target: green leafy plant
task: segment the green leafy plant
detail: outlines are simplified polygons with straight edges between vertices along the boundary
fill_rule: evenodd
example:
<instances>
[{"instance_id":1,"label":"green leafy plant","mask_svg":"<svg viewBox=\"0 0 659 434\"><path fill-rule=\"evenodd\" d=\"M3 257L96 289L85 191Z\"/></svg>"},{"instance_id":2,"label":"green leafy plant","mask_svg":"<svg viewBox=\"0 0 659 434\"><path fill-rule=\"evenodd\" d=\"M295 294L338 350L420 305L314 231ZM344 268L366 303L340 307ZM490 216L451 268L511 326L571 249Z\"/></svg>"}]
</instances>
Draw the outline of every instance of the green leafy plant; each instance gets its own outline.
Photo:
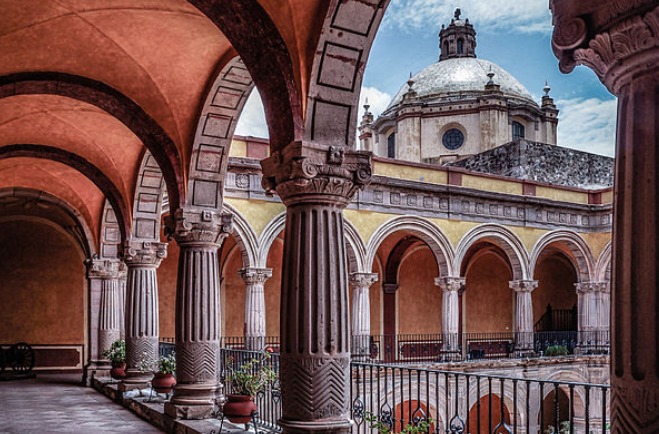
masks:
<instances>
[{"instance_id":1,"label":"green leafy plant","mask_svg":"<svg viewBox=\"0 0 659 434\"><path fill-rule=\"evenodd\" d=\"M433 422L432 418L425 419L422 419L415 423L407 423L400 432L402 434L422 434L429 433ZM379 417L368 411L365 411L364 418L369 424L371 429L375 429L381 434L388 434L392 432L393 426L383 422Z\"/></svg>"},{"instance_id":2,"label":"green leafy plant","mask_svg":"<svg viewBox=\"0 0 659 434\"><path fill-rule=\"evenodd\" d=\"M227 367L227 381L231 383L234 394L254 396L265 388L270 383L276 379L276 374L268 364L270 357L268 353L264 352L259 358L253 358L237 367L231 362Z\"/></svg>"},{"instance_id":3,"label":"green leafy plant","mask_svg":"<svg viewBox=\"0 0 659 434\"><path fill-rule=\"evenodd\" d=\"M570 432L570 422L568 421L561 421L559 427L560 427L558 433L556 430L554 426L553 425L549 425L545 430L545 434L569 434Z\"/></svg>"},{"instance_id":4,"label":"green leafy plant","mask_svg":"<svg viewBox=\"0 0 659 434\"><path fill-rule=\"evenodd\" d=\"M149 361L143 356L139 364L139 369L142 371L150 371L156 373L170 374L174 374L176 370L176 362L175 353L173 352L167 356L161 357L158 359L153 361Z\"/></svg>"},{"instance_id":5,"label":"green leafy plant","mask_svg":"<svg viewBox=\"0 0 659 434\"><path fill-rule=\"evenodd\" d=\"M547 356L564 356L569 354L568 350L565 346L561 345L552 345L554 346L550 346L545 350L544 355Z\"/></svg>"},{"instance_id":6,"label":"green leafy plant","mask_svg":"<svg viewBox=\"0 0 659 434\"><path fill-rule=\"evenodd\" d=\"M109 348L105 350L102 354L104 358L110 360L113 365L117 365L126 362L126 356L125 341L121 339L114 341Z\"/></svg>"}]
</instances>

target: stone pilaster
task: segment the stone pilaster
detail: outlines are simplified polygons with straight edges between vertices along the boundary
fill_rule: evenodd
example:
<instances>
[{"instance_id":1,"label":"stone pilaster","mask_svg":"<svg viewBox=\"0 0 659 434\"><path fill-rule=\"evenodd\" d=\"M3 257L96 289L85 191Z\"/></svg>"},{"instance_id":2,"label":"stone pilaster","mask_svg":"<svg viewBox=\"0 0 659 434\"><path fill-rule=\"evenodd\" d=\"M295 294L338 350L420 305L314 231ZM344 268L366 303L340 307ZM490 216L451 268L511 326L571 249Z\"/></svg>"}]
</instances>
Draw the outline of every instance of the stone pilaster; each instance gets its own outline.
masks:
<instances>
[{"instance_id":1,"label":"stone pilaster","mask_svg":"<svg viewBox=\"0 0 659 434\"><path fill-rule=\"evenodd\" d=\"M565 0L551 0L551 6L555 27L552 40L553 49L560 61L562 72L570 72L578 64L589 66L612 93L618 96L614 225L612 274L613 279L611 387L611 430L613 434L634 432L640 434L659 432L659 320L656 315L659 287L656 272L659 256L657 245L659 230L657 185L659 181L659 155L657 149L659 106L659 5L653 0L620 1L616 0L591 0L580 2Z\"/></svg>"},{"instance_id":2,"label":"stone pilaster","mask_svg":"<svg viewBox=\"0 0 659 434\"><path fill-rule=\"evenodd\" d=\"M347 260L344 238L344 224L342 212L358 189L371 179L370 154L345 150L341 147L327 147L309 143L294 142L262 162L264 189L277 192L287 208L282 275L281 334L281 359L282 417L279 422L285 433L347 433L351 431L350 408L350 337Z\"/></svg>"},{"instance_id":3,"label":"stone pilaster","mask_svg":"<svg viewBox=\"0 0 659 434\"><path fill-rule=\"evenodd\" d=\"M126 307L125 311L126 325L125 333L126 337L126 377L122 382L124 390L141 385L150 380L151 372L142 372L140 368L140 362L153 363L158 357L159 320L158 299L158 291L156 271L161 262L167 255L167 243L127 241L124 246L123 257L128 269L126 281Z\"/></svg>"},{"instance_id":4,"label":"stone pilaster","mask_svg":"<svg viewBox=\"0 0 659 434\"><path fill-rule=\"evenodd\" d=\"M608 316L610 315L609 298L609 282L582 282L575 284L578 297L578 315L579 345L583 350L596 349L603 347L608 341L609 321Z\"/></svg>"},{"instance_id":5,"label":"stone pilaster","mask_svg":"<svg viewBox=\"0 0 659 434\"><path fill-rule=\"evenodd\" d=\"M245 348L248 350L261 350L265 347L266 327L266 316L264 286L265 282L272 276L272 270L267 268L248 268L238 271L245 284L245 301L244 328Z\"/></svg>"},{"instance_id":6,"label":"stone pilaster","mask_svg":"<svg viewBox=\"0 0 659 434\"><path fill-rule=\"evenodd\" d=\"M125 264L118 260L111 260L91 259L86 261L87 271L87 276L90 286L90 322L91 326L90 331L90 362L85 368L85 383L92 372L96 372L99 368L103 370L108 369L109 365L102 355L105 350L109 348L114 340L120 339L123 326L122 321L123 316L121 313L124 307L121 303L120 292L120 282L125 278L126 272Z\"/></svg>"},{"instance_id":7,"label":"stone pilaster","mask_svg":"<svg viewBox=\"0 0 659 434\"><path fill-rule=\"evenodd\" d=\"M606 345L610 340L610 282L606 281L597 283L598 289L597 293L598 295L597 305L598 309L597 322L597 331L598 335L597 338L599 345Z\"/></svg>"},{"instance_id":8,"label":"stone pilaster","mask_svg":"<svg viewBox=\"0 0 659 434\"><path fill-rule=\"evenodd\" d=\"M370 273L356 272L349 275L349 281L353 288L352 305L352 314L351 319L352 323L351 334L351 349L352 357L362 360L369 358L370 352L370 303L369 292L371 285L379 279L377 273Z\"/></svg>"},{"instance_id":9,"label":"stone pilaster","mask_svg":"<svg viewBox=\"0 0 659 434\"><path fill-rule=\"evenodd\" d=\"M177 381L171 401L165 404L165 413L170 417L177 419L203 419L211 417L216 397L220 334L220 303L218 249L231 230L231 216L213 213L208 211L196 212L179 209L174 212L167 221L168 233L175 238L180 248L177 284L176 315L176 329Z\"/></svg>"},{"instance_id":10,"label":"stone pilaster","mask_svg":"<svg viewBox=\"0 0 659 434\"><path fill-rule=\"evenodd\" d=\"M439 277L435 279L435 285L439 286L442 290L442 348L444 353L458 353L460 349L459 329L460 313L459 297L465 289L465 278L461 277Z\"/></svg>"},{"instance_id":11,"label":"stone pilaster","mask_svg":"<svg viewBox=\"0 0 659 434\"><path fill-rule=\"evenodd\" d=\"M509 287L515 291L515 332L516 350L524 352L533 350L534 332L534 320L532 300L532 292L538 285L538 281L530 280L518 280L509 282Z\"/></svg>"}]
</instances>

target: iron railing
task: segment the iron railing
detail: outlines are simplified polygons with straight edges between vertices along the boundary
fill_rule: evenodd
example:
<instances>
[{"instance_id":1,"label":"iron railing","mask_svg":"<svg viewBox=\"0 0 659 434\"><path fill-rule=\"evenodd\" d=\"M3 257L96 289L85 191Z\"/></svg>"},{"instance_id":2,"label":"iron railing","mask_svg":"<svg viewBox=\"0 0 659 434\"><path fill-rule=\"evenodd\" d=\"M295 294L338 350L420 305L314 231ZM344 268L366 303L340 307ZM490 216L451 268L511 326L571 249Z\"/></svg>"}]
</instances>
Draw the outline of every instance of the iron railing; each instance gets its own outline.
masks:
<instances>
[{"instance_id":1,"label":"iron railing","mask_svg":"<svg viewBox=\"0 0 659 434\"><path fill-rule=\"evenodd\" d=\"M170 356L175 350L175 339L171 337L159 337L159 354L160 358L164 358Z\"/></svg>"},{"instance_id":2,"label":"iron railing","mask_svg":"<svg viewBox=\"0 0 659 434\"><path fill-rule=\"evenodd\" d=\"M392 433L399 433L409 425L417 426L424 421L429 422L429 434L486 434L522 434L539 433L543 434L608 433L609 385L601 384L567 382L418 368L404 366L351 362L351 416L355 423L352 430L353 434L372 434L378 431L372 427L377 423ZM277 380L256 398L259 415L256 421L260 428L277 432L281 430L276 421L281 417L281 396L279 382ZM254 358L261 359L264 353L248 351L221 349L222 378L225 393L231 393L232 387L225 374L228 364L241 364ZM279 354L273 354L265 360L275 372L279 372Z\"/></svg>"}]
</instances>

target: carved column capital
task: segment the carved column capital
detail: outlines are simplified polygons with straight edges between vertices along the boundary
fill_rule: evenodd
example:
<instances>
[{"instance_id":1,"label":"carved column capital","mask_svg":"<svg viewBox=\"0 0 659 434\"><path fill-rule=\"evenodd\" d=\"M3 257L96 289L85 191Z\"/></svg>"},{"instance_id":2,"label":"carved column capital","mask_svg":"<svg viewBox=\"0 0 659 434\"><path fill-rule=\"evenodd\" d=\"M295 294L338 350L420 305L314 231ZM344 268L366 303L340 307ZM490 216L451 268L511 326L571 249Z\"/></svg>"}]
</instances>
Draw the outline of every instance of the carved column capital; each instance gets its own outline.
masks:
<instances>
[{"instance_id":1,"label":"carved column capital","mask_svg":"<svg viewBox=\"0 0 659 434\"><path fill-rule=\"evenodd\" d=\"M598 282L579 282L574 284L575 287L578 294L581 294L593 292L598 292L600 289L600 283Z\"/></svg>"},{"instance_id":2,"label":"carved column capital","mask_svg":"<svg viewBox=\"0 0 659 434\"><path fill-rule=\"evenodd\" d=\"M512 289L517 293L531 293L535 289L536 289L538 285L538 281L534 280L517 280L513 281L510 281L509 284L510 289Z\"/></svg>"},{"instance_id":3,"label":"carved column capital","mask_svg":"<svg viewBox=\"0 0 659 434\"><path fill-rule=\"evenodd\" d=\"M104 279L108 280L117 279L117 280L125 278L127 269L125 263L119 260L113 260L93 258L94 259L87 259L85 263L87 270L87 277L90 279Z\"/></svg>"},{"instance_id":4,"label":"carved column capital","mask_svg":"<svg viewBox=\"0 0 659 434\"><path fill-rule=\"evenodd\" d=\"M167 257L167 243L143 241L127 240L123 246L123 259L127 266L152 266L156 268L158 267L163 259Z\"/></svg>"},{"instance_id":5,"label":"carved column capital","mask_svg":"<svg viewBox=\"0 0 659 434\"><path fill-rule=\"evenodd\" d=\"M356 272L349 275L349 282L353 287L358 288L369 288L373 283L377 282L379 277L377 273Z\"/></svg>"},{"instance_id":6,"label":"carved column capital","mask_svg":"<svg viewBox=\"0 0 659 434\"><path fill-rule=\"evenodd\" d=\"M274 153L269 157L261 162L263 170L263 186L266 191L276 191L284 203L288 206L300 203L307 204L314 203L347 205L358 189L361 189L370 182L372 174L371 169L371 153L355 151L339 146L325 146L307 142L298 141L292 143L282 150Z\"/></svg>"},{"instance_id":7,"label":"carved column capital","mask_svg":"<svg viewBox=\"0 0 659 434\"><path fill-rule=\"evenodd\" d=\"M268 268L246 268L238 271L238 273L243 280L247 285L256 284L264 284L272 275L272 269Z\"/></svg>"},{"instance_id":8,"label":"carved column capital","mask_svg":"<svg viewBox=\"0 0 659 434\"><path fill-rule=\"evenodd\" d=\"M655 0L637 0L624 2L617 0L588 0L576 2L569 0L552 0L550 4L554 18L554 30L552 40L552 46L555 54L559 59L559 67L564 74L570 72L579 64L590 66L612 93L618 94L620 89L632 79L647 72L655 72L657 65L656 58L659 45L659 9Z\"/></svg>"},{"instance_id":9,"label":"carved column capital","mask_svg":"<svg viewBox=\"0 0 659 434\"><path fill-rule=\"evenodd\" d=\"M232 232L232 224L233 216L230 214L222 214L210 211L195 211L184 209L177 209L171 215L166 218L166 233L169 238L174 238L179 245L189 244L215 244L219 246L227 235Z\"/></svg>"},{"instance_id":10,"label":"carved column capital","mask_svg":"<svg viewBox=\"0 0 659 434\"><path fill-rule=\"evenodd\" d=\"M442 291L449 292L457 292L461 294L465 289L466 278L462 277L436 277L435 280L435 285L441 287Z\"/></svg>"}]
</instances>

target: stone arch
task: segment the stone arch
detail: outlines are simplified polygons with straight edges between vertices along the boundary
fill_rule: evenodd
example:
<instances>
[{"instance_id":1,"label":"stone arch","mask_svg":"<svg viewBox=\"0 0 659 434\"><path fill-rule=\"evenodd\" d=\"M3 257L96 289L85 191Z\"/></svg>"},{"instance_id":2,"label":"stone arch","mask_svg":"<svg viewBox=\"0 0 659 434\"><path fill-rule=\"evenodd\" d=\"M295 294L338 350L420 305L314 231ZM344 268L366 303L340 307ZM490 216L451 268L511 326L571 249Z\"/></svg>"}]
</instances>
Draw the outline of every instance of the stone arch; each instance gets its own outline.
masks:
<instances>
[{"instance_id":1,"label":"stone arch","mask_svg":"<svg viewBox=\"0 0 659 434\"><path fill-rule=\"evenodd\" d=\"M222 205L226 211L233 215L233 228L232 233L241 252L243 266L244 268L259 267L258 262L258 242L256 234L245 217L241 214L232 206L226 203ZM262 266L265 267L265 261Z\"/></svg>"},{"instance_id":2,"label":"stone arch","mask_svg":"<svg viewBox=\"0 0 659 434\"><path fill-rule=\"evenodd\" d=\"M390 0L368 1L343 1L333 0L330 4L324 20L315 51L306 106L306 116L305 139L328 145L334 145L354 147L358 112L357 107L364 70L374 37Z\"/></svg>"},{"instance_id":3,"label":"stone arch","mask_svg":"<svg viewBox=\"0 0 659 434\"><path fill-rule=\"evenodd\" d=\"M284 212L279 214L267 224L259 238L257 262L258 267L265 267L266 265L268 253L272 244L279 234L284 230L285 226L286 213Z\"/></svg>"},{"instance_id":4,"label":"stone arch","mask_svg":"<svg viewBox=\"0 0 659 434\"><path fill-rule=\"evenodd\" d=\"M163 202L163 198L165 194L164 183L162 172L151 152L146 150L142 159L137 180L134 199L132 233L132 237L137 240L159 242L161 225Z\"/></svg>"},{"instance_id":5,"label":"stone arch","mask_svg":"<svg viewBox=\"0 0 659 434\"><path fill-rule=\"evenodd\" d=\"M465 259L470 247L480 240L488 240L504 251L511 267L513 276L513 280L529 280L528 255L520 239L510 230L502 226L494 224L483 224L474 228L464 235L457 246L452 270L453 276L459 276L461 272L462 263Z\"/></svg>"},{"instance_id":6,"label":"stone arch","mask_svg":"<svg viewBox=\"0 0 659 434\"><path fill-rule=\"evenodd\" d=\"M196 0L188 0L214 23L229 40L240 56L259 90L264 106L270 137L272 151L280 150L293 141L301 139L303 126L301 106L290 54L282 36L269 16L257 0L216 0L212 1ZM249 23L253 30L245 33L245 23Z\"/></svg>"},{"instance_id":7,"label":"stone arch","mask_svg":"<svg viewBox=\"0 0 659 434\"><path fill-rule=\"evenodd\" d=\"M597 261L595 268L595 276L594 276L597 281L604 282L602 281L610 282L611 280L612 251L612 244L610 240L601 253Z\"/></svg>"},{"instance_id":8,"label":"stone arch","mask_svg":"<svg viewBox=\"0 0 659 434\"><path fill-rule=\"evenodd\" d=\"M350 273L357 272L367 272L365 265L366 247L356 227L348 220L344 217L344 227L348 260L348 270Z\"/></svg>"},{"instance_id":9,"label":"stone arch","mask_svg":"<svg viewBox=\"0 0 659 434\"><path fill-rule=\"evenodd\" d=\"M224 179L227 171L229 151L234 131L245 103L254 86L250 75L239 57L232 57L221 70L215 79L202 106L192 146L190 164L188 175L188 191L192 193L187 198L187 204L197 209L217 210L222 207Z\"/></svg>"},{"instance_id":10,"label":"stone arch","mask_svg":"<svg viewBox=\"0 0 659 434\"><path fill-rule=\"evenodd\" d=\"M125 240L130 230L129 223L131 214L120 192L114 184L103 172L83 158L77 155L55 147L39 145L25 144L17 144L0 147L0 159L20 157L47 159L66 165L80 172L93 182L105 196L112 206L114 210L122 240Z\"/></svg>"},{"instance_id":11,"label":"stone arch","mask_svg":"<svg viewBox=\"0 0 659 434\"><path fill-rule=\"evenodd\" d=\"M41 94L56 95L71 98L97 106L116 118L132 131L152 153L163 173L167 187L172 209L177 209L185 196L185 186L183 182L184 177L180 154L173 141L156 121L150 116L137 104L129 98L106 84L84 77L70 74L51 72L13 74L0 77L0 98L4 98L19 95Z\"/></svg>"},{"instance_id":12,"label":"stone arch","mask_svg":"<svg viewBox=\"0 0 659 434\"><path fill-rule=\"evenodd\" d=\"M578 371L568 370L561 369L550 373L544 380L550 382L551 387L544 388L541 395L538 391L538 396L541 396L541 401L547 398L550 392L554 390L553 386L554 382L559 382L559 389L565 393L569 398L570 394L570 387L566 384L567 382L584 384L588 383L588 379L583 377ZM572 406L573 406L576 417L583 417L586 411L585 398L585 391L583 387L574 387L573 400Z\"/></svg>"},{"instance_id":13,"label":"stone arch","mask_svg":"<svg viewBox=\"0 0 659 434\"><path fill-rule=\"evenodd\" d=\"M104 203L103 213L101 221L101 228L99 244L99 257L103 259L119 259L122 240L120 229L114 209L109 201L106 199Z\"/></svg>"},{"instance_id":14,"label":"stone arch","mask_svg":"<svg viewBox=\"0 0 659 434\"><path fill-rule=\"evenodd\" d=\"M454 258L453 250L447 237L443 234L439 228L430 222L420 217L414 216L400 216L392 219L383 224L374 232L369 241L366 248L366 258L365 265L371 269L378 248L387 237L395 232L404 231L411 233L426 243L430 248L436 259L440 276L451 276L451 271Z\"/></svg>"},{"instance_id":15,"label":"stone arch","mask_svg":"<svg viewBox=\"0 0 659 434\"><path fill-rule=\"evenodd\" d=\"M75 227L66 227L60 226L60 231L75 241L80 247L85 257L89 258L93 257L96 253L94 238L93 233L87 223L79 212L71 205L67 202L55 196L45 192L21 188L8 188L0 190L0 202L5 198L9 197L30 198L58 207L66 213L75 223Z\"/></svg>"},{"instance_id":16,"label":"stone arch","mask_svg":"<svg viewBox=\"0 0 659 434\"><path fill-rule=\"evenodd\" d=\"M572 263L577 273L579 282L586 282L593 279L594 261L590 248L584 239L576 233L571 231L560 230L551 232L544 235L539 239L533 248L530 257L529 277L533 277L537 265L540 257L544 250L553 244L563 245L567 251L563 251Z\"/></svg>"}]
</instances>

